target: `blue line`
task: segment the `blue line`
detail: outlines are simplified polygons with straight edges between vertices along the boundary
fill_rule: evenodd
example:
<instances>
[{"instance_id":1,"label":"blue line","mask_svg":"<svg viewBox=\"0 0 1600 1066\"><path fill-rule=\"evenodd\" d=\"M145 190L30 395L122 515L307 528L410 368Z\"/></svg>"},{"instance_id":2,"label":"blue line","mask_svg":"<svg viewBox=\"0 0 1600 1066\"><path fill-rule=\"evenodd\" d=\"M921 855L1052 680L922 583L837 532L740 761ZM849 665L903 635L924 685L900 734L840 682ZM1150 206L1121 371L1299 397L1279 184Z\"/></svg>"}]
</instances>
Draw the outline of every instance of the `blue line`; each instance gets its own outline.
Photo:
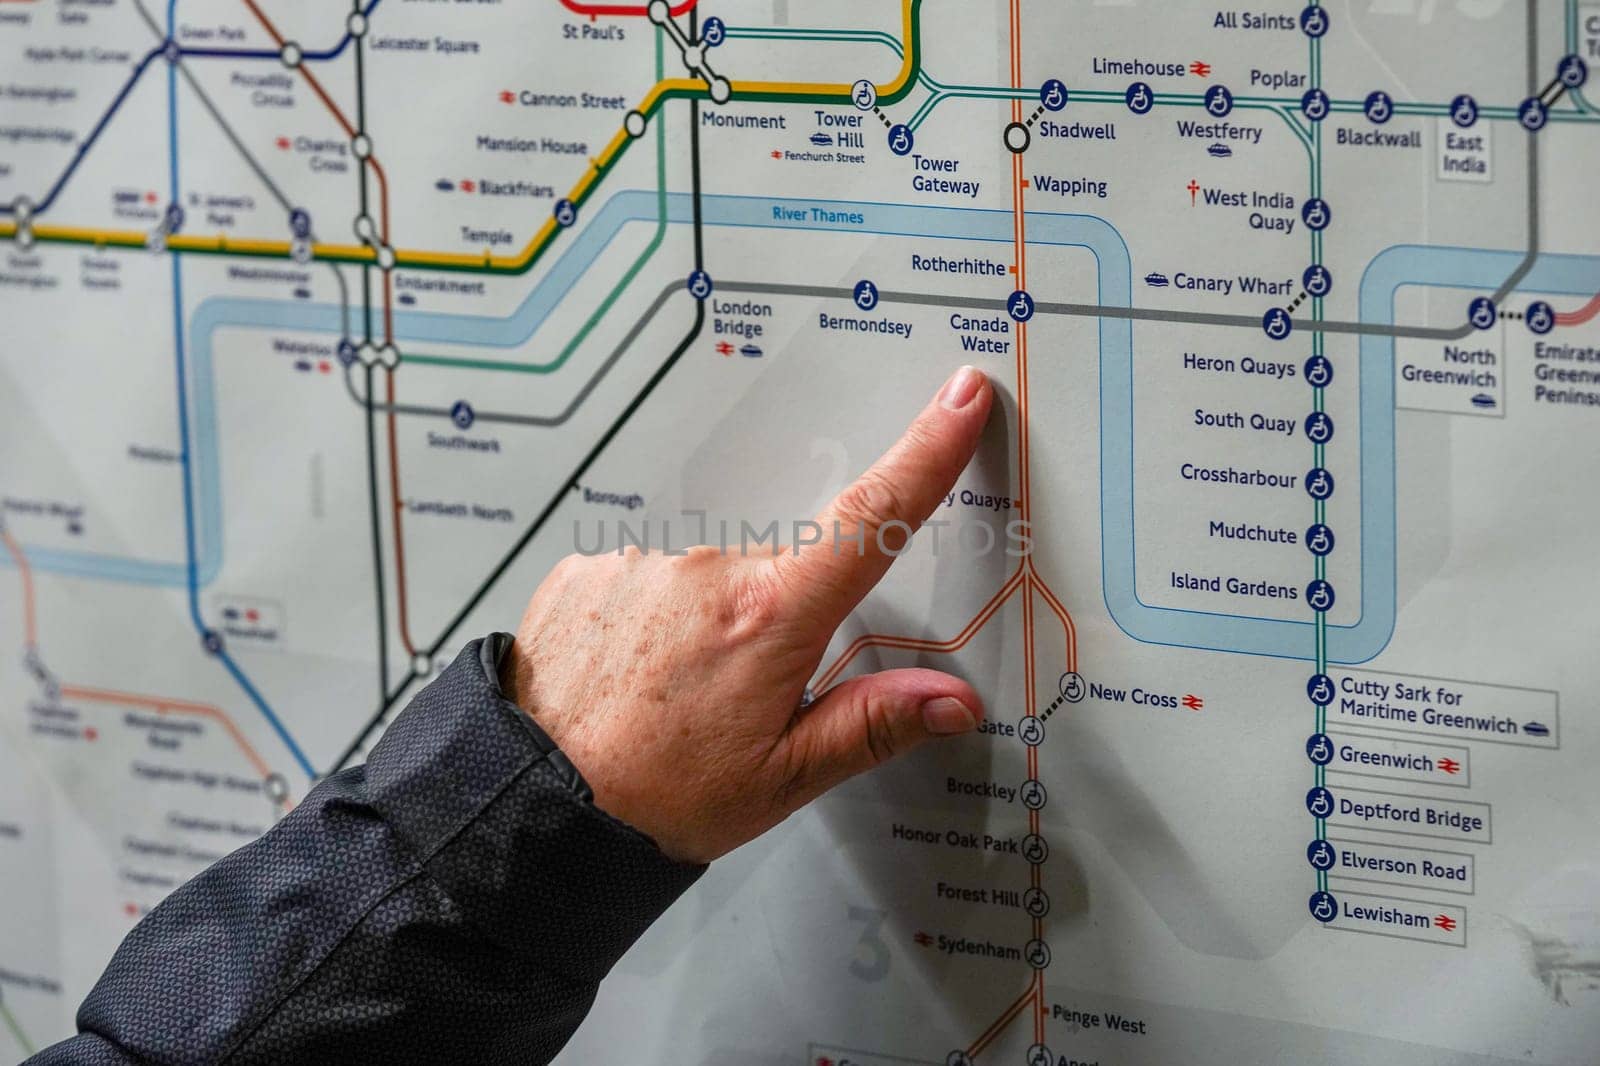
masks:
<instances>
[{"instance_id":1,"label":"blue line","mask_svg":"<svg viewBox=\"0 0 1600 1066\"><path fill-rule=\"evenodd\" d=\"M151 62L165 52L164 42L144 55L134 68L130 76L42 200L34 206L32 214L38 216L51 207L86 155L128 96ZM178 50L184 57L276 60L282 58L279 50L235 50L194 48ZM353 40L348 31L334 47L320 51L303 53L303 61L327 61L339 57ZM171 1L168 12L168 34L170 39L174 32L173 8L175 0ZM14 203L0 203L0 216L14 215ZM381 0L371 0L363 11L363 16L369 16Z\"/></svg>"},{"instance_id":2,"label":"blue line","mask_svg":"<svg viewBox=\"0 0 1600 1066\"><path fill-rule=\"evenodd\" d=\"M183 56L201 58L263 59L281 59L281 50L245 49L186 48L180 51ZM347 31L334 47L318 51L302 51L302 61L322 62L338 58L349 46L355 37ZM381 0L372 0L362 11L363 17L370 16Z\"/></svg>"},{"instance_id":3,"label":"blue line","mask_svg":"<svg viewBox=\"0 0 1600 1066\"><path fill-rule=\"evenodd\" d=\"M195 629L210 650L213 640L221 641L207 627L200 611L190 449L181 255L169 254L172 269L174 345L180 436L180 463L182 471L187 595L189 616ZM317 776L315 769L281 721L223 646L216 642L214 654L271 725L307 776L314 780ZM179 201L180 178L178 144L177 66L169 63L167 84L168 106L169 161L171 204ZM168 27L171 34L177 0L168 0Z\"/></svg>"},{"instance_id":4,"label":"blue line","mask_svg":"<svg viewBox=\"0 0 1600 1066\"><path fill-rule=\"evenodd\" d=\"M136 65L131 75L114 98L109 107L77 150L61 174L45 196L34 208L33 213L37 215L49 209L92 146L125 100L150 62L162 53L163 47L157 47L145 55ZM13 203L0 204L0 215L9 215L14 213Z\"/></svg>"},{"instance_id":5,"label":"blue line","mask_svg":"<svg viewBox=\"0 0 1600 1066\"><path fill-rule=\"evenodd\" d=\"M272 59L281 59L281 50L239 50L204 48L182 48L179 53L184 57L191 58ZM315 57L305 56L309 59Z\"/></svg>"}]
</instances>

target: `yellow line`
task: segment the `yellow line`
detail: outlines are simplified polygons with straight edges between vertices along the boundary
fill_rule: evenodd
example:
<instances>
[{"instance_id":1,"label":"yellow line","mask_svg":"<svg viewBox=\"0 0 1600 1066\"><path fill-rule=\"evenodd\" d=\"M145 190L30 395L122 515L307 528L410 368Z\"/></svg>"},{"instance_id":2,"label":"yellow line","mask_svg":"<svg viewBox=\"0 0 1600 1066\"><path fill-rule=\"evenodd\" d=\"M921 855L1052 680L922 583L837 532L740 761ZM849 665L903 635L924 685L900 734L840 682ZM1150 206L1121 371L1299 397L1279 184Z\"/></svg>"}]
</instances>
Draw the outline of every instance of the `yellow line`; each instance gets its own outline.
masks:
<instances>
[{"instance_id":1,"label":"yellow line","mask_svg":"<svg viewBox=\"0 0 1600 1066\"><path fill-rule=\"evenodd\" d=\"M554 239L560 227L549 216L518 255L510 256L418 250L396 250L397 265L518 268L528 263ZM167 247L181 251L230 251L245 254L289 256L292 244L279 240L174 234L167 239ZM147 242L145 232L42 224L32 227L36 238L74 240L103 245L142 246ZM835 95L848 98L853 88L848 84L752 81L731 81L733 92L790 95ZM605 168L623 151L632 138L620 127L569 192L568 199L577 202L587 195ZM914 75L916 59L912 49L914 0L902 0L903 64L894 80L878 87L879 94L892 94L901 90ZM669 78L656 83L643 98L636 109L648 115L668 92L708 92L707 82L697 78ZM311 250L315 258L370 262L376 257L372 248L362 245L313 243ZM15 223L0 222L0 236L14 236Z\"/></svg>"},{"instance_id":2,"label":"yellow line","mask_svg":"<svg viewBox=\"0 0 1600 1066\"><path fill-rule=\"evenodd\" d=\"M110 244L130 246L144 246L146 242L146 234L140 231L110 230L54 224L38 224L33 226L33 233L37 238L63 240L99 244Z\"/></svg>"}]
</instances>

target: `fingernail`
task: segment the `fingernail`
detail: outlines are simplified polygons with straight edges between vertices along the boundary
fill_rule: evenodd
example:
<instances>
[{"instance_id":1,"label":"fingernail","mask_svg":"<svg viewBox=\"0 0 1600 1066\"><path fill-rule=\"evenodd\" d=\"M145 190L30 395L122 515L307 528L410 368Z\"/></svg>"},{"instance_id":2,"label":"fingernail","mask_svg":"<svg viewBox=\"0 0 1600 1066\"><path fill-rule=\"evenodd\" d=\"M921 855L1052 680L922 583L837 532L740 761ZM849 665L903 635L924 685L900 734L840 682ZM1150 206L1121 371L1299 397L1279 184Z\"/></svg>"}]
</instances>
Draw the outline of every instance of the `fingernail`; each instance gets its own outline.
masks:
<instances>
[{"instance_id":1,"label":"fingernail","mask_svg":"<svg viewBox=\"0 0 1600 1066\"><path fill-rule=\"evenodd\" d=\"M984 380L984 374L973 366L968 365L960 368L943 386L937 400L943 408L953 411L961 409L975 398Z\"/></svg>"},{"instance_id":2,"label":"fingernail","mask_svg":"<svg viewBox=\"0 0 1600 1066\"><path fill-rule=\"evenodd\" d=\"M937 735L953 735L972 731L977 726L977 718L960 700L950 697L938 697L923 704L922 711L925 727L929 733Z\"/></svg>"}]
</instances>

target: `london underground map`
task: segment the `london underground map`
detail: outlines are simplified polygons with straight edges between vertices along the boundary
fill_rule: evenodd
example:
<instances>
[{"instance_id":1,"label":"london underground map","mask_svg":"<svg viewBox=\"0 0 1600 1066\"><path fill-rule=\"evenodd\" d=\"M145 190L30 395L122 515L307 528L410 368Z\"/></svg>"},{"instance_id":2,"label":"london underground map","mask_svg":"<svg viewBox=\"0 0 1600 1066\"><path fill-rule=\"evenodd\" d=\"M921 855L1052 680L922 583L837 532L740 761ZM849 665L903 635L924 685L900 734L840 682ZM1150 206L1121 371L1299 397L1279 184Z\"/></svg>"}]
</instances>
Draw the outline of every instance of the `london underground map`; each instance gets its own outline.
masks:
<instances>
[{"instance_id":1,"label":"london underground map","mask_svg":"<svg viewBox=\"0 0 1600 1066\"><path fill-rule=\"evenodd\" d=\"M0 0L0 1022L0 1052L15 1059L70 1032L76 1005L138 917L214 859L264 832L321 777L363 757L407 699L470 638L509 625L555 559L643 534L662 546L734 540L766 552L868 463L957 363L983 366L1004 399L978 457L886 583L838 634L812 689L882 666L933 665L973 680L990 709L983 733L856 781L719 864L621 963L561 1061L835 1066L1303 1062L1592 1063L1600 1043L1600 847L1595 460L1600 457L1600 111L1585 94L1600 48L1600 3L1547 0L1391 0L1233 7L1125 2L401 0Z\"/></svg>"}]
</instances>

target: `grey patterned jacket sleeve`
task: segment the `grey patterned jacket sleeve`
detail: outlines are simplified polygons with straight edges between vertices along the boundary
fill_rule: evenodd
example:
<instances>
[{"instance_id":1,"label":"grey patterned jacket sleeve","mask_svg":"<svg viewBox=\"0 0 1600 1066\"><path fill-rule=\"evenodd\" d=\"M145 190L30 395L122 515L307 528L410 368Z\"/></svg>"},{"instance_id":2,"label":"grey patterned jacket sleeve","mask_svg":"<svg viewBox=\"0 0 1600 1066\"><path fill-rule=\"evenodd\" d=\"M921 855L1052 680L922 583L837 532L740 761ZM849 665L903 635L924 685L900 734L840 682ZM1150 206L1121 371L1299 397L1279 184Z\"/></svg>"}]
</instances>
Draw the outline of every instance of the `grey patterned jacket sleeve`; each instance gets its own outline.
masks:
<instances>
[{"instance_id":1,"label":"grey patterned jacket sleeve","mask_svg":"<svg viewBox=\"0 0 1600 1066\"><path fill-rule=\"evenodd\" d=\"M500 692L497 665L511 638L500 633L472 644L396 718L365 764L327 778L266 836L217 862L154 909L128 936L78 1013L79 1035L40 1053L29 1064L98 1063L544 1064L561 1048L589 1009L600 980L633 942L704 870L672 862L645 836L599 810L579 773L539 728Z\"/></svg>"}]
</instances>

